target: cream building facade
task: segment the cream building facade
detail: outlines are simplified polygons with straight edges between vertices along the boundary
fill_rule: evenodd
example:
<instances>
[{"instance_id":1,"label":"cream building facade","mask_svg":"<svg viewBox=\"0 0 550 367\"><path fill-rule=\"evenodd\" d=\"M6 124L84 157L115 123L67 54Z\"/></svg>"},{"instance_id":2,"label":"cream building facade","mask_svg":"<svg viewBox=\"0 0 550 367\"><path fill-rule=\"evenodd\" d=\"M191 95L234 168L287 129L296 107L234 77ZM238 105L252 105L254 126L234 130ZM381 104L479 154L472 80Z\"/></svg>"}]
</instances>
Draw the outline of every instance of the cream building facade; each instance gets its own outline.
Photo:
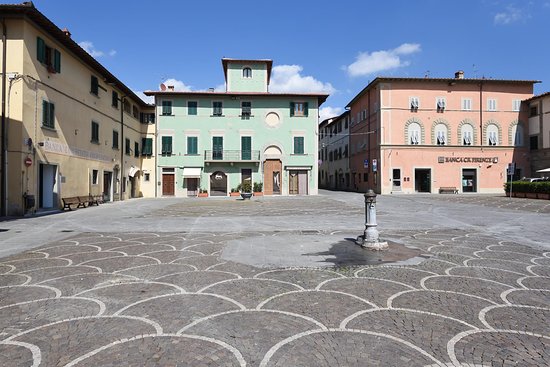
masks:
<instances>
[{"instance_id":1,"label":"cream building facade","mask_svg":"<svg viewBox=\"0 0 550 367\"><path fill-rule=\"evenodd\" d=\"M531 171L533 177L546 177L550 176L550 172L545 172L537 173L536 171L550 168L550 91L531 98L526 101L527 106L529 113L529 144L531 159Z\"/></svg>"},{"instance_id":2,"label":"cream building facade","mask_svg":"<svg viewBox=\"0 0 550 367\"><path fill-rule=\"evenodd\" d=\"M1 215L20 215L30 211L60 208L61 198L102 194L106 201L122 200L134 197L148 196L155 191L154 146L146 146L146 139L154 122L154 108L144 102L132 91L72 40L69 31L60 29L28 2L18 5L0 5L3 39L0 49L2 60L2 116ZM142 167L142 153L148 176L147 182Z\"/></svg>"}]
</instances>

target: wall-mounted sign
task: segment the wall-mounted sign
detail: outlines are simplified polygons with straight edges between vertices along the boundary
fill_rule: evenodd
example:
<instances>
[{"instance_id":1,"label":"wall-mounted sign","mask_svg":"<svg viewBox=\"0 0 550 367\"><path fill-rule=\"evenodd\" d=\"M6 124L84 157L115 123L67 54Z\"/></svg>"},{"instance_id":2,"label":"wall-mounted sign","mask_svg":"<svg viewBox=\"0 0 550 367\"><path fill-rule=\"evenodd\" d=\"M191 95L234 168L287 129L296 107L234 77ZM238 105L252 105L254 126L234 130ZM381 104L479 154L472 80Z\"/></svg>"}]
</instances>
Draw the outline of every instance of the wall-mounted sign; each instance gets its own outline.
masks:
<instances>
[{"instance_id":1,"label":"wall-mounted sign","mask_svg":"<svg viewBox=\"0 0 550 367\"><path fill-rule=\"evenodd\" d=\"M377 159L373 159L372 162L372 168L373 172L377 172Z\"/></svg>"},{"instance_id":2,"label":"wall-mounted sign","mask_svg":"<svg viewBox=\"0 0 550 367\"><path fill-rule=\"evenodd\" d=\"M438 157L438 163L494 163L498 163L498 157L440 157L442 156Z\"/></svg>"},{"instance_id":3,"label":"wall-mounted sign","mask_svg":"<svg viewBox=\"0 0 550 367\"><path fill-rule=\"evenodd\" d=\"M366 159L364 161L364 168L367 169L369 165L369 161L370 160Z\"/></svg>"}]
</instances>

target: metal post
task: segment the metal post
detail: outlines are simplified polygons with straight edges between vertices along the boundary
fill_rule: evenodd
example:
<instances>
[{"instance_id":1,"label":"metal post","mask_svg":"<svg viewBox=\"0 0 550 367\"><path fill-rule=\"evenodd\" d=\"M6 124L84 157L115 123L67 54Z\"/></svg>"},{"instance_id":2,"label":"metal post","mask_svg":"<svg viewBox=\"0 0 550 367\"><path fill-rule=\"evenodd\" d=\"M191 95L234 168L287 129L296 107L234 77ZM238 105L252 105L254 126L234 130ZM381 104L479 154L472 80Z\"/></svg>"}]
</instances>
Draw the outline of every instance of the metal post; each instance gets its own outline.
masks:
<instances>
[{"instance_id":1,"label":"metal post","mask_svg":"<svg viewBox=\"0 0 550 367\"><path fill-rule=\"evenodd\" d=\"M387 242L381 242L379 237L379 233L377 229L376 212L376 194L371 188L364 194L365 200L365 213L366 217L364 235L358 237L356 242L365 248L376 250L381 250L387 248L388 246Z\"/></svg>"}]
</instances>

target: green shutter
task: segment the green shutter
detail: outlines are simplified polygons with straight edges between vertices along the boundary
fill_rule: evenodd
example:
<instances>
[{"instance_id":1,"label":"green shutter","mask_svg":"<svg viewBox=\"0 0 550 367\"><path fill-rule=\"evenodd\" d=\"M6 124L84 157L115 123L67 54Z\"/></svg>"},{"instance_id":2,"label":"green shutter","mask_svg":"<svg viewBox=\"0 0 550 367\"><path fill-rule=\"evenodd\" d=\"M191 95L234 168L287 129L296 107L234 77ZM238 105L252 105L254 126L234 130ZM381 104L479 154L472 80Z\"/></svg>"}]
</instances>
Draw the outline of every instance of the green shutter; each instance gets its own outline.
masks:
<instances>
[{"instance_id":1,"label":"green shutter","mask_svg":"<svg viewBox=\"0 0 550 367\"><path fill-rule=\"evenodd\" d=\"M55 106L53 103L49 103L49 122L48 126L52 128L55 128Z\"/></svg>"},{"instance_id":2,"label":"green shutter","mask_svg":"<svg viewBox=\"0 0 550 367\"><path fill-rule=\"evenodd\" d=\"M304 138L302 137L294 137L294 154L304 154Z\"/></svg>"},{"instance_id":3,"label":"green shutter","mask_svg":"<svg viewBox=\"0 0 550 367\"><path fill-rule=\"evenodd\" d=\"M42 124L43 126L47 126L47 121L49 114L48 109L49 111L49 104L47 101L43 101L43 119Z\"/></svg>"},{"instance_id":4,"label":"green shutter","mask_svg":"<svg viewBox=\"0 0 550 367\"><path fill-rule=\"evenodd\" d=\"M98 81L97 77L96 77L92 75L91 78L91 93L98 95Z\"/></svg>"},{"instance_id":5,"label":"green shutter","mask_svg":"<svg viewBox=\"0 0 550 367\"><path fill-rule=\"evenodd\" d=\"M295 103L294 102L290 102L290 115L291 117L294 116L295 107Z\"/></svg>"},{"instance_id":6,"label":"green shutter","mask_svg":"<svg viewBox=\"0 0 550 367\"><path fill-rule=\"evenodd\" d=\"M251 137L249 136L244 136L242 137L241 138L241 159L244 160L251 160Z\"/></svg>"},{"instance_id":7,"label":"green shutter","mask_svg":"<svg viewBox=\"0 0 550 367\"><path fill-rule=\"evenodd\" d=\"M46 62L45 61L45 45L44 40L39 37L37 37L37 60L42 63Z\"/></svg>"},{"instance_id":8,"label":"green shutter","mask_svg":"<svg viewBox=\"0 0 550 367\"><path fill-rule=\"evenodd\" d=\"M142 138L142 155L152 155L152 138Z\"/></svg>"},{"instance_id":9,"label":"green shutter","mask_svg":"<svg viewBox=\"0 0 550 367\"><path fill-rule=\"evenodd\" d=\"M198 138L196 137L187 137L187 154L197 154L198 148Z\"/></svg>"},{"instance_id":10,"label":"green shutter","mask_svg":"<svg viewBox=\"0 0 550 367\"><path fill-rule=\"evenodd\" d=\"M60 73L61 69L61 56L60 52L56 49L54 51L54 71L55 69L56 73Z\"/></svg>"},{"instance_id":11,"label":"green shutter","mask_svg":"<svg viewBox=\"0 0 550 367\"><path fill-rule=\"evenodd\" d=\"M307 118L308 114L308 102L305 102L304 105L304 116L306 116Z\"/></svg>"},{"instance_id":12,"label":"green shutter","mask_svg":"<svg viewBox=\"0 0 550 367\"><path fill-rule=\"evenodd\" d=\"M162 115L172 115L172 106L171 101L163 101L162 104Z\"/></svg>"},{"instance_id":13,"label":"green shutter","mask_svg":"<svg viewBox=\"0 0 550 367\"><path fill-rule=\"evenodd\" d=\"M161 152L163 155L166 154L171 154L172 150L172 137L168 136L163 136L162 139L161 148Z\"/></svg>"},{"instance_id":14,"label":"green shutter","mask_svg":"<svg viewBox=\"0 0 550 367\"><path fill-rule=\"evenodd\" d=\"M223 137L213 137L212 143L213 149L213 159L222 160L223 158Z\"/></svg>"}]
</instances>

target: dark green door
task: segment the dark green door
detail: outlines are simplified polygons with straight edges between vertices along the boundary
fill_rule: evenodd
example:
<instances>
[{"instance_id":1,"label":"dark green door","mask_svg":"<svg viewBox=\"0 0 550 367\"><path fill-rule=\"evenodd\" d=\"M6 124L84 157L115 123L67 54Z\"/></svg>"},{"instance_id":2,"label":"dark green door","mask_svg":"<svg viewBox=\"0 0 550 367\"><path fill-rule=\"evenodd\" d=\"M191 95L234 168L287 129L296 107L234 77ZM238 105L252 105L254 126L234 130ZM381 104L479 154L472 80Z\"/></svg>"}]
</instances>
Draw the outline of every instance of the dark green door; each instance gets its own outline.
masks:
<instances>
[{"instance_id":1,"label":"dark green door","mask_svg":"<svg viewBox=\"0 0 550 367\"><path fill-rule=\"evenodd\" d=\"M248 137L244 136L242 137L241 138L241 154L242 160L251 160L251 137Z\"/></svg>"},{"instance_id":2,"label":"dark green door","mask_svg":"<svg viewBox=\"0 0 550 367\"><path fill-rule=\"evenodd\" d=\"M212 145L213 151L213 159L216 160L222 160L223 158L223 137L213 137Z\"/></svg>"}]
</instances>

